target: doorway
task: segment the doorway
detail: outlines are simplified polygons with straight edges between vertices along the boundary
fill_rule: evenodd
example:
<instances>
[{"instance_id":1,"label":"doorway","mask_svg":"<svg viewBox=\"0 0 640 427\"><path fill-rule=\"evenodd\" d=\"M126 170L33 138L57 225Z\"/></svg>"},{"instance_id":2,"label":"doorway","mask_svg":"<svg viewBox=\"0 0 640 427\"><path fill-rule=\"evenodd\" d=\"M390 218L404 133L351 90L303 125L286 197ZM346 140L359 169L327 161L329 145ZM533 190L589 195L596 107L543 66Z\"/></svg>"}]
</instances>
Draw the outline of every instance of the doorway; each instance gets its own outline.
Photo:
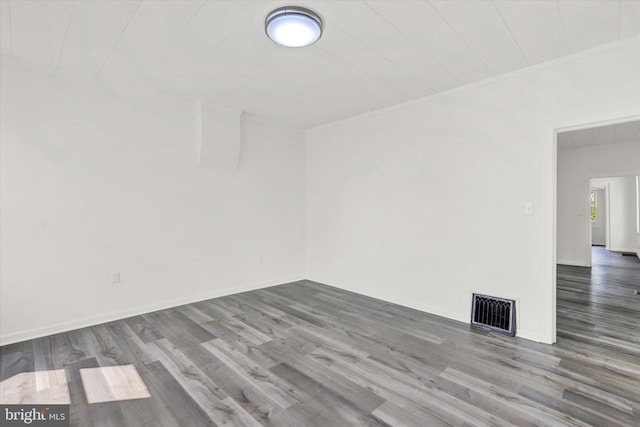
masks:
<instances>
[{"instance_id":1,"label":"doorway","mask_svg":"<svg viewBox=\"0 0 640 427\"><path fill-rule=\"evenodd\" d=\"M636 252L638 245L637 215L636 176L640 174L640 119L616 124L561 132L557 136L557 149L556 252L557 264L587 267L591 265L592 232L596 228L596 238L604 236L605 240L604 246L611 250L623 252L628 251ZM596 219L595 223L591 220L594 208ZM610 208L615 210L615 219L611 215ZM615 201L615 209L613 204L607 205L607 201ZM612 240L609 245L606 240ZM604 222L597 219L604 218ZM611 228L612 223L617 225Z\"/></svg>"},{"instance_id":2,"label":"doorway","mask_svg":"<svg viewBox=\"0 0 640 427\"><path fill-rule=\"evenodd\" d=\"M590 196L589 194L590 204L591 236L591 247L606 247L608 233L607 232L607 202L606 197L608 193L606 183L600 183L595 179L591 179L590 186Z\"/></svg>"},{"instance_id":3,"label":"doorway","mask_svg":"<svg viewBox=\"0 0 640 427\"><path fill-rule=\"evenodd\" d=\"M638 249L638 237L640 232L638 228L640 199L639 201L638 175L629 175L600 178L591 178L590 183L590 198L591 242L592 246L604 246L606 250L628 254L635 255Z\"/></svg>"},{"instance_id":4,"label":"doorway","mask_svg":"<svg viewBox=\"0 0 640 427\"><path fill-rule=\"evenodd\" d=\"M555 260L557 265L555 285L556 322L556 333L562 337L572 333L567 328L581 328L579 324L566 320L568 283L578 279L587 286L583 291L595 291L598 285L594 281L593 263L602 264L596 270L611 273L616 271L616 261L621 261L622 253L631 254L640 253L640 173L640 119L629 120L598 126L582 126L557 132L556 171L556 245ZM622 295L615 295L623 305L625 298L635 298L632 288L621 287ZM635 257L625 257L625 263L632 263L634 272L640 260ZM606 306L605 311L599 310L593 316L606 316ZM595 253L592 260L592 246ZM594 317L593 322L600 321Z\"/></svg>"}]
</instances>

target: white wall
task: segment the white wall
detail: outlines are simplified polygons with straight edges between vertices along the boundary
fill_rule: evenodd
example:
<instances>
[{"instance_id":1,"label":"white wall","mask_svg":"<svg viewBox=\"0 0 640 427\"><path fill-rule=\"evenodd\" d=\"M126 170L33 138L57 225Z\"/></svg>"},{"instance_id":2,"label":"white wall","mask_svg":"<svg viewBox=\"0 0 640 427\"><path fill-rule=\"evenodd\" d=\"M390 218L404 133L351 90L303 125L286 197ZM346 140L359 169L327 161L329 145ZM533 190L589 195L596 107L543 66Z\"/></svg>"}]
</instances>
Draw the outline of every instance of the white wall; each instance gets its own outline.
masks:
<instances>
[{"instance_id":1,"label":"white wall","mask_svg":"<svg viewBox=\"0 0 640 427\"><path fill-rule=\"evenodd\" d=\"M302 278L304 274L304 133L244 117L244 141L238 170L197 169L197 123L196 103L73 80L3 58L1 73L1 136L0 217L1 236L0 339L5 343L226 293ZM112 271L121 272L121 284L109 284Z\"/></svg>"},{"instance_id":2,"label":"white wall","mask_svg":"<svg viewBox=\"0 0 640 427\"><path fill-rule=\"evenodd\" d=\"M635 253L637 244L636 221L636 207L637 203L636 199L635 176L620 177L610 178L608 185L609 191L609 208L608 213L610 217L609 226L609 231L610 237L608 250Z\"/></svg>"},{"instance_id":3,"label":"white wall","mask_svg":"<svg viewBox=\"0 0 640 427\"><path fill-rule=\"evenodd\" d=\"M557 257L558 263L563 264L583 266L589 266L591 262L591 245L589 230L591 226L589 214L589 198L590 178L617 175L629 175L640 172L640 142L636 142L558 151L557 171Z\"/></svg>"},{"instance_id":4,"label":"white wall","mask_svg":"<svg viewBox=\"0 0 640 427\"><path fill-rule=\"evenodd\" d=\"M636 180L635 176L626 176L622 177L599 178L591 180L591 185L595 185L599 187L604 187L608 189L607 203L607 213L609 217L607 224L607 228L609 237L607 240L607 249L613 251L635 253L637 245L636 218L637 213L636 186Z\"/></svg>"},{"instance_id":5,"label":"white wall","mask_svg":"<svg viewBox=\"0 0 640 427\"><path fill-rule=\"evenodd\" d=\"M636 253L639 259L640 257L640 175L636 175L636 181L635 185L636 189L636 204L637 202L636 209Z\"/></svg>"},{"instance_id":6,"label":"white wall","mask_svg":"<svg viewBox=\"0 0 640 427\"><path fill-rule=\"evenodd\" d=\"M553 284L555 198L553 129L628 115L640 115L639 38L635 37L549 64L309 132L305 149L301 132L247 118L244 124L244 144L238 171L197 169L195 103L72 80L2 59L1 81L0 270L0 336L3 343L211 296L305 277L467 322L472 291L519 299L519 336L552 343L555 337ZM110 271L121 271L121 285L108 284ZM524 203L533 203L533 216L524 216ZM307 247L305 274L301 255Z\"/></svg>"},{"instance_id":7,"label":"white wall","mask_svg":"<svg viewBox=\"0 0 640 427\"><path fill-rule=\"evenodd\" d=\"M469 322L471 293L475 291L519 300L519 336L549 343L555 341L554 175L555 163L554 129L597 120L608 120L621 114L640 114L640 71L639 38L634 38L564 60L422 100L308 132L306 145L307 173L307 275L311 279L466 322ZM524 216L524 203L533 203L533 216Z\"/></svg>"}]
</instances>

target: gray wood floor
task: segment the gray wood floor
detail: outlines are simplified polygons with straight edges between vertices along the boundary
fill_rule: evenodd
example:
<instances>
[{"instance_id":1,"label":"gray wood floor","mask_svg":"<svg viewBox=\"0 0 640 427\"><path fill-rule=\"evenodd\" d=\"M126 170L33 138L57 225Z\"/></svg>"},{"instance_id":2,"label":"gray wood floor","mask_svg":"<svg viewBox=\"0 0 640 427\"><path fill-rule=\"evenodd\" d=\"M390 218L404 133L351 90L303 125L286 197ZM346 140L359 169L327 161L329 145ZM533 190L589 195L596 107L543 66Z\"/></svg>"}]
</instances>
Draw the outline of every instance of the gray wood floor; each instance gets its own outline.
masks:
<instances>
[{"instance_id":1,"label":"gray wood floor","mask_svg":"<svg viewBox=\"0 0 640 427\"><path fill-rule=\"evenodd\" d=\"M303 281L196 303L0 348L0 380L33 370L66 369L71 398L71 425L78 426L325 426L549 425L640 426L640 297L632 294L640 282L639 259L596 252L593 268L558 267L558 343L553 346L488 334L463 324L309 281ZM80 378L80 368L134 364L153 397L128 401L88 404Z\"/></svg>"}]
</instances>

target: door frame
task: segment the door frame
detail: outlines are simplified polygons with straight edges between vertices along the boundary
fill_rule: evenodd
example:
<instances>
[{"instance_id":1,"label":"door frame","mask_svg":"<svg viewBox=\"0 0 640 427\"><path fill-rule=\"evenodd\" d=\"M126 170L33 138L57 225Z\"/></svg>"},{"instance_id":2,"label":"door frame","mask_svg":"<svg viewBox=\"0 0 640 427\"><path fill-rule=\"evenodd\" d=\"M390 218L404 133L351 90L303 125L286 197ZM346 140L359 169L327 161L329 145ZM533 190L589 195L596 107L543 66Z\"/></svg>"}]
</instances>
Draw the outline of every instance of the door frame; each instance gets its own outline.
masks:
<instances>
[{"instance_id":1,"label":"door frame","mask_svg":"<svg viewBox=\"0 0 640 427\"><path fill-rule=\"evenodd\" d=\"M545 177L543 184L543 210L544 214L543 225L552 232L546 235L545 253L546 265L544 275L546 279L545 293L547 297L547 306L551 308L544 328L546 332L543 337L543 341L550 344L556 343L557 337L557 276L556 272L557 258L557 158L558 151L557 146L557 137L559 133L633 121L640 120L640 114L636 105L625 108L592 114L573 116L545 121L543 124L547 130L547 141L543 164L543 170Z\"/></svg>"}]
</instances>

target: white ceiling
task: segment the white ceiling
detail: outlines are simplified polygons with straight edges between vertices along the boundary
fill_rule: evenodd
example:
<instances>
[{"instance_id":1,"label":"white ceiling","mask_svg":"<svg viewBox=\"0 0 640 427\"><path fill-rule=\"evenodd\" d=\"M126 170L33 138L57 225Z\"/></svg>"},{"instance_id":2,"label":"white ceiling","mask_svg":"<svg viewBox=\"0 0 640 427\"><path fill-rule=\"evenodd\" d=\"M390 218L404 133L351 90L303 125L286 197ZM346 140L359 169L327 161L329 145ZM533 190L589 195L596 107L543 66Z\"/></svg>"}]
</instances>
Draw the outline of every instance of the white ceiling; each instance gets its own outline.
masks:
<instances>
[{"instance_id":1,"label":"white ceiling","mask_svg":"<svg viewBox=\"0 0 640 427\"><path fill-rule=\"evenodd\" d=\"M557 141L559 150L566 150L612 144L635 142L640 142L640 121L632 121L628 122L591 128L560 133L558 134Z\"/></svg>"},{"instance_id":2,"label":"white ceiling","mask_svg":"<svg viewBox=\"0 0 640 427\"><path fill-rule=\"evenodd\" d=\"M0 0L0 53L118 84L145 86L179 96L202 99L300 128L309 128L442 91L635 35L640 34L640 1L632 0L541 0L381 1L192 0ZM263 21L268 12L277 7L292 4L306 6L320 14L326 23L322 40L309 48L288 49L277 46L264 36Z\"/></svg>"}]
</instances>

